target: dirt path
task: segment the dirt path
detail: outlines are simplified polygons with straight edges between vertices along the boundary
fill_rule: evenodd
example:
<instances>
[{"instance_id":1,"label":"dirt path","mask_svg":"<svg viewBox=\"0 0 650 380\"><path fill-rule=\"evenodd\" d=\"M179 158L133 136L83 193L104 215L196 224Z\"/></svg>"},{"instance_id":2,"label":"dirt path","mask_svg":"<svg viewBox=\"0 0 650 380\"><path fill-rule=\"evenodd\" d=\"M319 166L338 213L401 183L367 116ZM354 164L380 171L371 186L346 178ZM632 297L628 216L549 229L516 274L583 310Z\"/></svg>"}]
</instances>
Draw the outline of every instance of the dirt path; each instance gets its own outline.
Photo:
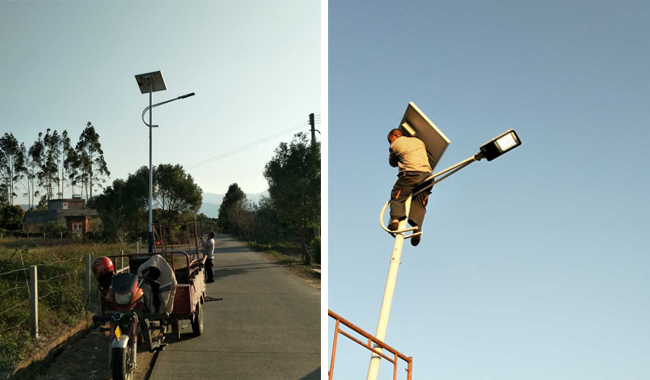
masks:
<instances>
[{"instance_id":1,"label":"dirt path","mask_svg":"<svg viewBox=\"0 0 650 380\"><path fill-rule=\"evenodd\" d=\"M108 367L108 339L107 332L97 331L91 331L87 336L72 344L65 348L63 352L57 357L51 365L41 371L35 378L35 380L80 380L84 379L93 380L111 380L112 376ZM145 380L149 370L154 354L150 353L139 346L138 351L137 362L138 366L134 380Z\"/></svg>"}]
</instances>

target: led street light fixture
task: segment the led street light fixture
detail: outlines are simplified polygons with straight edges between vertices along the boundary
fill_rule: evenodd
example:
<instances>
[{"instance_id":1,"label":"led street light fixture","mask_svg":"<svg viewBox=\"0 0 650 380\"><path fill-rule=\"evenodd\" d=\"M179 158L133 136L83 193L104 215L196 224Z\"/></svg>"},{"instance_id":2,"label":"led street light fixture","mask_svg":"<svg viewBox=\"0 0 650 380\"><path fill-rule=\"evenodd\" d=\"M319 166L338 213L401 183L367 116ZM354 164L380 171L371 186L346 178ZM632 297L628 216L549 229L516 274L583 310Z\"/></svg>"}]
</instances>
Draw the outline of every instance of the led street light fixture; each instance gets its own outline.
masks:
<instances>
[{"instance_id":1,"label":"led street light fixture","mask_svg":"<svg viewBox=\"0 0 650 380\"><path fill-rule=\"evenodd\" d=\"M511 150L521 145L521 142L514 130L509 130L480 147L480 153L481 158L485 158L490 161Z\"/></svg>"},{"instance_id":2,"label":"led street light fixture","mask_svg":"<svg viewBox=\"0 0 650 380\"><path fill-rule=\"evenodd\" d=\"M195 95L194 91L193 93L191 93L178 97L178 99L184 99L188 97L194 96Z\"/></svg>"}]
</instances>

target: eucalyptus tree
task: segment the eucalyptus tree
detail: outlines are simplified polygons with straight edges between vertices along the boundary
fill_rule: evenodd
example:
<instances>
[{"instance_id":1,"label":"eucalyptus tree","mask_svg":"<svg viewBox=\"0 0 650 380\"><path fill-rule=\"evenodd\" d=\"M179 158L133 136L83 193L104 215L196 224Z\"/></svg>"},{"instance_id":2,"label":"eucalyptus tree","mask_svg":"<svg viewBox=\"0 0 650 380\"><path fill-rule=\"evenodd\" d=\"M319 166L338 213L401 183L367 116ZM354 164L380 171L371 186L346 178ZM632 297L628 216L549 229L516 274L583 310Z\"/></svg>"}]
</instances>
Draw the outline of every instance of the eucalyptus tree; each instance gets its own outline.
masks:
<instances>
[{"instance_id":1,"label":"eucalyptus tree","mask_svg":"<svg viewBox=\"0 0 650 380\"><path fill-rule=\"evenodd\" d=\"M67 166L67 178L70 183L71 188L73 196L74 196L76 186L79 185L80 189L79 194L83 194L83 183L81 174L81 168L80 157L76 150L71 146L66 153L65 164L63 164Z\"/></svg>"},{"instance_id":2,"label":"eucalyptus tree","mask_svg":"<svg viewBox=\"0 0 650 380\"><path fill-rule=\"evenodd\" d=\"M16 190L16 184L21 179L23 171L23 161L22 154L18 142L12 133L5 133L0 139L0 177L2 181L7 187L8 199L11 206L14 202L14 197L17 197Z\"/></svg>"},{"instance_id":3,"label":"eucalyptus tree","mask_svg":"<svg viewBox=\"0 0 650 380\"><path fill-rule=\"evenodd\" d=\"M57 164L59 156L59 152L58 148L60 137L56 129L51 135L50 133L51 129L48 128L44 137L43 138L43 159L41 160L41 164L39 176L39 184L45 188L46 192L45 196L48 201L54 197L54 183L58 183L58 166Z\"/></svg>"},{"instance_id":4,"label":"eucalyptus tree","mask_svg":"<svg viewBox=\"0 0 650 380\"><path fill-rule=\"evenodd\" d=\"M67 130L64 130L59 141L59 148L58 146L59 153L58 162L59 172L58 174L60 186L59 191L59 196L64 199L65 186L66 178L69 177L72 167L72 163L71 156L74 156L74 150L71 144L71 139L69 138Z\"/></svg>"},{"instance_id":5,"label":"eucalyptus tree","mask_svg":"<svg viewBox=\"0 0 650 380\"><path fill-rule=\"evenodd\" d=\"M27 196L30 209L35 207L35 199L40 195L40 191L38 189L38 182L41 164L43 160L43 148L42 133L39 133L38 138L30 147L25 156L25 162L27 186L27 193L24 194Z\"/></svg>"},{"instance_id":6,"label":"eucalyptus tree","mask_svg":"<svg viewBox=\"0 0 650 380\"><path fill-rule=\"evenodd\" d=\"M89 121L86 127L82 133L76 146L78 158L75 162L76 166L79 171L80 178L83 183L86 190L86 199L92 198L93 187L96 185L102 188L110 174L105 161L99 140L99 135Z\"/></svg>"}]
</instances>

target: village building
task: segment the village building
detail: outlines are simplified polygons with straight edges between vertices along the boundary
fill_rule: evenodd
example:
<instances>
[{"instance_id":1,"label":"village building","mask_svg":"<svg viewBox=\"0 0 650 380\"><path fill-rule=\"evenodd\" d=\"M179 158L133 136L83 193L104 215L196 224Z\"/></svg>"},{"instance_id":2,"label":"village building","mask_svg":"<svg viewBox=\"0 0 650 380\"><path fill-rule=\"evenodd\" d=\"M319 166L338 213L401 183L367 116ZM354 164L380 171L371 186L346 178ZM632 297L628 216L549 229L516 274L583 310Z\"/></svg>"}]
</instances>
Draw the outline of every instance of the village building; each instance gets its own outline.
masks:
<instances>
[{"instance_id":1,"label":"village building","mask_svg":"<svg viewBox=\"0 0 650 380\"><path fill-rule=\"evenodd\" d=\"M97 210L87 208L84 199L77 198L71 199L57 199L48 201L48 211L34 211L26 212L23 226L24 232L34 233L38 233L40 227L50 223L55 222L65 227L71 232L78 235L84 234L92 231L92 226L100 221Z\"/></svg>"}]
</instances>

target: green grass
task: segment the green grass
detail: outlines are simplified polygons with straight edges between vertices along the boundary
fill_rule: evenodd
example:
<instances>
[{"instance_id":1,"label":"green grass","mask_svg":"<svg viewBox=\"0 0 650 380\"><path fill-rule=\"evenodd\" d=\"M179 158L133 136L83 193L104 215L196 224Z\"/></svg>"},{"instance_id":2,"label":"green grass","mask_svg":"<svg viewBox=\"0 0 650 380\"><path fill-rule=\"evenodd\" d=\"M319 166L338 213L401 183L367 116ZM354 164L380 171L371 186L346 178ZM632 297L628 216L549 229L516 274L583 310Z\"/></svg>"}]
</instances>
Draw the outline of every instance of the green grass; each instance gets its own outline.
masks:
<instances>
[{"instance_id":1,"label":"green grass","mask_svg":"<svg viewBox=\"0 0 650 380\"><path fill-rule=\"evenodd\" d=\"M78 240L25 238L0 238L0 368L10 368L22 360L33 347L33 340L29 335L30 323L29 294L28 282L30 265L38 265L39 321L40 341L45 342L49 339L54 338L61 327L75 325L87 312L96 310L99 301L95 285L89 303L86 292L87 286L85 278L85 256L90 253L93 258L105 255L116 255L121 250L130 252L131 247L126 245L83 242Z\"/></svg>"},{"instance_id":2,"label":"green grass","mask_svg":"<svg viewBox=\"0 0 650 380\"><path fill-rule=\"evenodd\" d=\"M256 244L252 242L247 242L250 248L258 252L263 252L268 254L272 256L276 261L287 262L293 262L295 261L302 262L302 256L300 250L300 243L294 242L287 242L279 243L269 246L262 245Z\"/></svg>"},{"instance_id":3,"label":"green grass","mask_svg":"<svg viewBox=\"0 0 650 380\"><path fill-rule=\"evenodd\" d=\"M312 266L304 264L300 250L300 244L296 242L280 243L268 247L248 242L249 247L253 250L261 253L269 259L270 259L285 267L298 276L311 282L315 281L319 282L320 278L313 270ZM313 260L311 264L315 264Z\"/></svg>"}]
</instances>

